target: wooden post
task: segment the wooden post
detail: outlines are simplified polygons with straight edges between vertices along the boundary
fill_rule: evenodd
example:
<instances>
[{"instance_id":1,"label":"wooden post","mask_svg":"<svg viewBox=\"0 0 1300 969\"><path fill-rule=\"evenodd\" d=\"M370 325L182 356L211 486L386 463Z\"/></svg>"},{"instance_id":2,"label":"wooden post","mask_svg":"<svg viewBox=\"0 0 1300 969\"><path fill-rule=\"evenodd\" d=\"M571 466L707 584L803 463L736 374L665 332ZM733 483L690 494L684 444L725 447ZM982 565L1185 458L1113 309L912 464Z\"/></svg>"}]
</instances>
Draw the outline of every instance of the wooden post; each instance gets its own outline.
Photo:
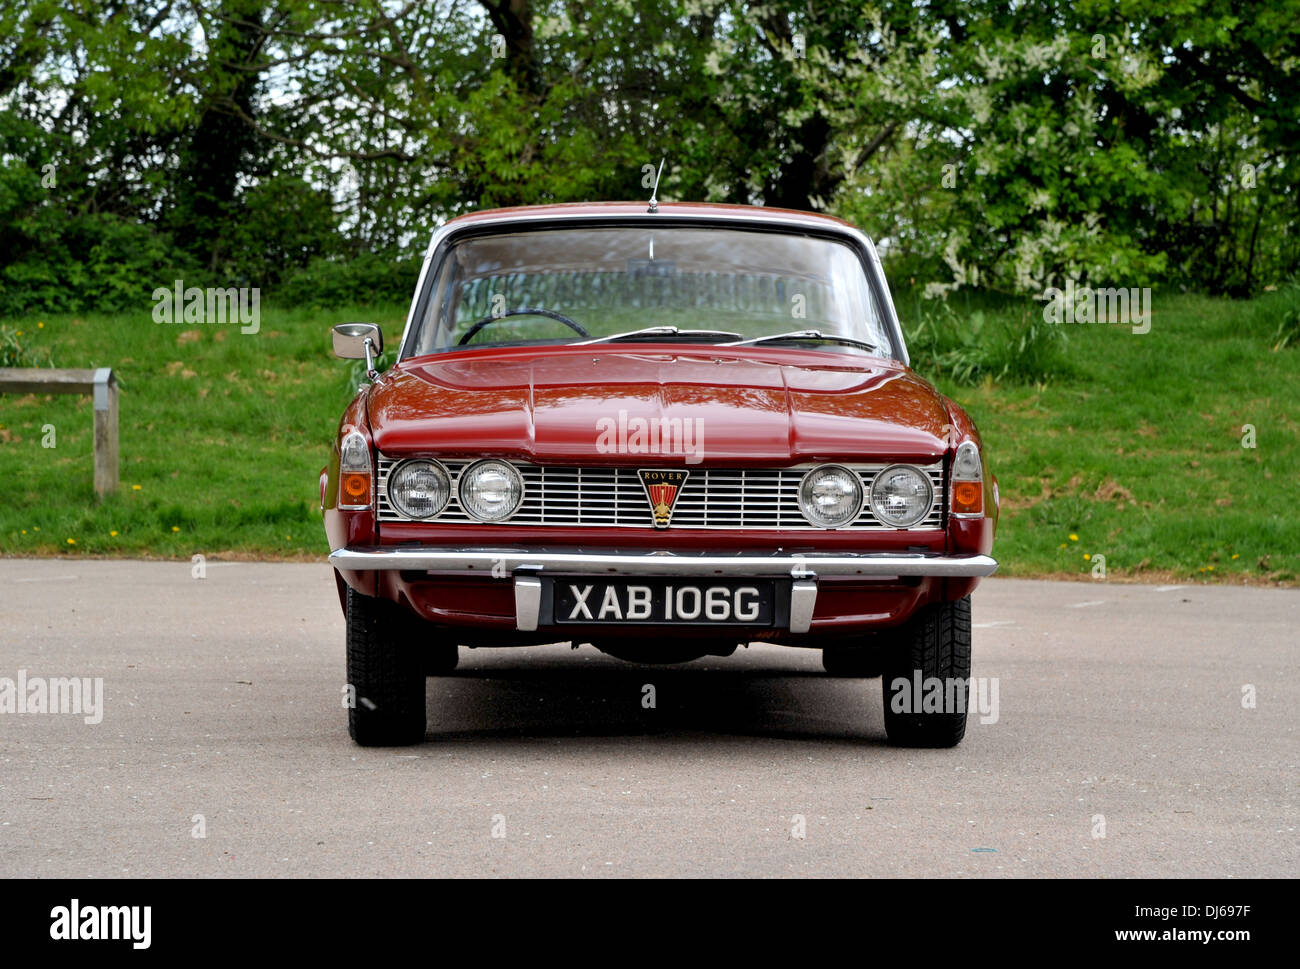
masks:
<instances>
[{"instance_id":1,"label":"wooden post","mask_svg":"<svg viewBox=\"0 0 1300 969\"><path fill-rule=\"evenodd\" d=\"M116 491L119 483L118 406L118 388L111 368L101 368L95 371L93 396L94 406L94 487L97 495L101 497Z\"/></svg>"},{"instance_id":2,"label":"wooden post","mask_svg":"<svg viewBox=\"0 0 1300 969\"><path fill-rule=\"evenodd\" d=\"M0 393L67 394L92 394L94 410L93 438L94 442L94 490L99 497L115 492L119 482L118 410L118 388L112 369L0 368Z\"/></svg>"}]
</instances>

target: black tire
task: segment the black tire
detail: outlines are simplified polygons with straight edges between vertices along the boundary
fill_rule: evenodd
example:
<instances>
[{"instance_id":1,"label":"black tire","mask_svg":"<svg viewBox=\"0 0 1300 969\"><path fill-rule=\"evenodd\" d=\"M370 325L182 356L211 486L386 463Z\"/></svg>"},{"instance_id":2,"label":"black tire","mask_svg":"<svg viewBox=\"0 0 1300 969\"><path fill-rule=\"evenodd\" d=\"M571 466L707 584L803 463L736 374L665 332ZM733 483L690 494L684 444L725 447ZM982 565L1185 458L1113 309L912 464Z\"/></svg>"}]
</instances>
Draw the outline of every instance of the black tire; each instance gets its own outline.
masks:
<instances>
[{"instance_id":1,"label":"black tire","mask_svg":"<svg viewBox=\"0 0 1300 969\"><path fill-rule=\"evenodd\" d=\"M883 680L884 720L889 741L897 746L935 748L954 747L962 741L966 728L971 666L971 604L969 596L956 601L927 607L919 612L901 629L898 643L889 651ZM925 712L922 702L931 679L937 679L943 687L941 709ZM919 674L922 695L917 696L916 681Z\"/></svg>"},{"instance_id":2,"label":"black tire","mask_svg":"<svg viewBox=\"0 0 1300 969\"><path fill-rule=\"evenodd\" d=\"M458 664L459 652L457 644L453 642L440 642L422 647L424 675L428 677L445 675L455 670Z\"/></svg>"},{"instance_id":3,"label":"black tire","mask_svg":"<svg viewBox=\"0 0 1300 969\"><path fill-rule=\"evenodd\" d=\"M423 742L426 728L425 685L420 644L401 635L410 624L398 606L388 601L362 595L349 587L347 593L347 674L355 699L348 712L349 734L360 746L403 746Z\"/></svg>"},{"instance_id":4,"label":"black tire","mask_svg":"<svg viewBox=\"0 0 1300 969\"><path fill-rule=\"evenodd\" d=\"M870 644L860 643L827 647L822 650L822 662L825 672L832 676L850 678L876 678L882 675L887 661L886 648L883 644L875 641L874 636Z\"/></svg>"}]
</instances>

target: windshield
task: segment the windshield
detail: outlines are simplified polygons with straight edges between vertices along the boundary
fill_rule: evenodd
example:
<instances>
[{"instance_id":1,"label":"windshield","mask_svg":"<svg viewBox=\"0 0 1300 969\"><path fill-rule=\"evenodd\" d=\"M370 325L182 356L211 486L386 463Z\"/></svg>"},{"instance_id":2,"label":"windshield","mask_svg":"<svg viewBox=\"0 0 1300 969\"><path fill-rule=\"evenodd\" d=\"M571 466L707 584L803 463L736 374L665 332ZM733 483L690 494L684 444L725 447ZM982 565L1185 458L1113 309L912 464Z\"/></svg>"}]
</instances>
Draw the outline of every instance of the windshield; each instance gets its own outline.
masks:
<instances>
[{"instance_id":1,"label":"windshield","mask_svg":"<svg viewBox=\"0 0 1300 969\"><path fill-rule=\"evenodd\" d=\"M417 320L405 356L420 355L466 346L578 343L587 341L716 344L793 334L761 344L774 347L796 345L843 353L894 355L886 327L857 251L845 242L783 231L665 225L652 227L573 227L470 236L452 244L442 259L421 319ZM843 338L837 343L808 334Z\"/></svg>"}]
</instances>

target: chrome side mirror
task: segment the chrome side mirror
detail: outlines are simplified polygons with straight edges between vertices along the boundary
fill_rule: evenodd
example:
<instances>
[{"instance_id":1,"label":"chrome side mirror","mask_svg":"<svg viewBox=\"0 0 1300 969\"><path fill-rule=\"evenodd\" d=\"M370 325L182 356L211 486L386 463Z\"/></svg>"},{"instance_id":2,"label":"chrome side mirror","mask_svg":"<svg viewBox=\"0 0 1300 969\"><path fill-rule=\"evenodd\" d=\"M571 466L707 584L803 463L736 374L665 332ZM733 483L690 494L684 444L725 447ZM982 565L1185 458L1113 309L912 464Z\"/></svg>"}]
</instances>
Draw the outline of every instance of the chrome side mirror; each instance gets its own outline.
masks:
<instances>
[{"instance_id":1,"label":"chrome side mirror","mask_svg":"<svg viewBox=\"0 0 1300 969\"><path fill-rule=\"evenodd\" d=\"M383 352L383 334L376 324L358 322L336 324L332 329L332 342L334 355L346 359L364 359L367 354L367 340L372 344L371 351L376 355Z\"/></svg>"},{"instance_id":2,"label":"chrome side mirror","mask_svg":"<svg viewBox=\"0 0 1300 969\"><path fill-rule=\"evenodd\" d=\"M374 361L383 351L383 337L381 329L375 324L360 322L349 322L335 325L332 329L332 342L334 355L346 359L362 359L366 360L367 374L372 381L376 379L378 374L374 367Z\"/></svg>"}]
</instances>

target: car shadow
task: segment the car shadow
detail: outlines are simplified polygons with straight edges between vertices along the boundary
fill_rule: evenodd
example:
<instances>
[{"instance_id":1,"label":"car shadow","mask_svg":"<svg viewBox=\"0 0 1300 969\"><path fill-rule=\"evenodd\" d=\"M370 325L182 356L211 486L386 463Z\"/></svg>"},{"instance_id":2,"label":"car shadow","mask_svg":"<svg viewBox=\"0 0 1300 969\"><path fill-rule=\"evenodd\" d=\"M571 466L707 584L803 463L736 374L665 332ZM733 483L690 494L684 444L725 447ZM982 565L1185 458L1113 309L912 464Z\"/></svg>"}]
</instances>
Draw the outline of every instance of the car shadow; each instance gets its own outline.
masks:
<instances>
[{"instance_id":1,"label":"car shadow","mask_svg":"<svg viewBox=\"0 0 1300 969\"><path fill-rule=\"evenodd\" d=\"M727 660L702 660L692 664L669 666L634 665L587 654L537 660L491 658L484 662L462 650L462 667L450 674L427 679L428 740L439 743L490 738L597 738L626 737L691 740L721 736L886 746L879 680L833 678L819 671L738 666Z\"/></svg>"}]
</instances>

